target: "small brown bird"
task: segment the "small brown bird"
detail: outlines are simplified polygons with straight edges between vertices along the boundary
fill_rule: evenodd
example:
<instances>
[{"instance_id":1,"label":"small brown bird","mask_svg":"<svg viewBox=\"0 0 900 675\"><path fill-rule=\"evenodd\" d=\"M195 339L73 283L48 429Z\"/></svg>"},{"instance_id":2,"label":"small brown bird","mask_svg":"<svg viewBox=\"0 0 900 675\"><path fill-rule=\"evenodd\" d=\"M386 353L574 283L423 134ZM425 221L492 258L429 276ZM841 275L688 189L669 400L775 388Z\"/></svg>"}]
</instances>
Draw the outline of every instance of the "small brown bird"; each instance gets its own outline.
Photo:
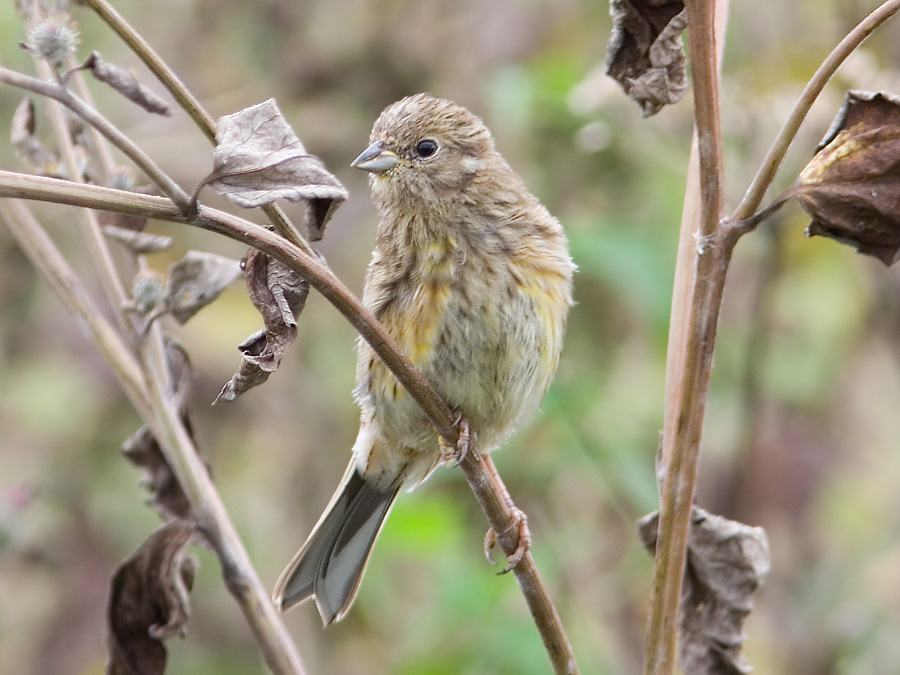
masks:
<instances>
[{"instance_id":1,"label":"small brown bird","mask_svg":"<svg viewBox=\"0 0 900 675\"><path fill-rule=\"evenodd\" d=\"M351 165L369 172L372 197L380 217L373 256L367 272L363 301L451 408L465 416L482 452L491 452L533 415L556 370L571 296L572 263L562 228L496 150L491 134L480 119L455 103L419 93L387 107L375 123L368 147ZM418 486L443 461L438 438L422 411L365 342L359 341L355 396L361 409L361 426L345 476L315 529L277 582L273 600L282 610L313 596L325 625L342 618L353 604L373 545L400 489Z\"/></svg>"}]
</instances>

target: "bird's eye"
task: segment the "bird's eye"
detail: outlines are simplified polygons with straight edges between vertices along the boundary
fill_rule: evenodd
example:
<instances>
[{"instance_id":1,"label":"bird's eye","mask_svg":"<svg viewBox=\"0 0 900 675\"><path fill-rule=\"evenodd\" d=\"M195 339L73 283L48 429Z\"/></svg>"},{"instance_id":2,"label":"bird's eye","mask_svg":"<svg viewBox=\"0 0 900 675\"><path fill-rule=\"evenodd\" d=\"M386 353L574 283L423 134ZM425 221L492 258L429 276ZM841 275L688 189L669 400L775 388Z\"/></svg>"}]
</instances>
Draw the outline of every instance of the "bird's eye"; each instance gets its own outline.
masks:
<instances>
[{"instance_id":1,"label":"bird's eye","mask_svg":"<svg viewBox=\"0 0 900 675\"><path fill-rule=\"evenodd\" d=\"M419 142L415 147L415 151L418 156L424 158L431 156L437 151L438 147L437 143L434 140L426 139Z\"/></svg>"}]
</instances>

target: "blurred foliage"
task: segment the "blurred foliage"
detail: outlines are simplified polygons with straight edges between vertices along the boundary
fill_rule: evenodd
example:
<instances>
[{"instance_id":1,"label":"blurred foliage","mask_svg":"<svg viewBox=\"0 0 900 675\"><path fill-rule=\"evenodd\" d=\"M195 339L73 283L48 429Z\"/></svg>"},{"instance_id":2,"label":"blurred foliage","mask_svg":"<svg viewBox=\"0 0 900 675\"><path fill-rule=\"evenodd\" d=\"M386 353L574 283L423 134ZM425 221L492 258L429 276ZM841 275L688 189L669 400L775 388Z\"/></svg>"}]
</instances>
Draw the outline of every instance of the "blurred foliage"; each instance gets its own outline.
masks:
<instances>
[{"instance_id":1,"label":"blurred foliage","mask_svg":"<svg viewBox=\"0 0 900 675\"><path fill-rule=\"evenodd\" d=\"M118 9L153 43L216 117L275 96L309 151L321 156L351 192L319 247L339 276L358 291L372 243L375 219L364 177L349 168L384 105L422 89L467 105L486 119L502 152L568 229L579 271L564 358L541 415L495 456L517 504L529 514L536 554L586 674L639 671L651 566L635 535L634 519L655 508L654 457L662 415L668 312L691 126L690 99L646 121L601 72L609 21L604 3L575 0L429 1L239 0L122 0ZM774 556L773 572L748 625L747 656L758 672L881 674L900 672L900 535L898 426L900 399L900 282L896 273L833 242L802 237L807 218L794 206L738 246L724 305L709 408L698 503L713 512L767 528ZM0 672L83 675L103 672L103 615L109 574L158 524L137 484L138 473L118 456L117 448L140 424L98 356L0 228ZM222 494L265 583L272 583L311 528L341 475L356 431L357 413L352 400L354 332L314 293L301 320L299 339L271 381L231 405L208 406L240 360L235 345L261 325L242 289L233 288L176 333L195 361L199 433ZM356 606L343 623L323 631L312 605L285 615L311 673L393 673L423 675L548 672L546 657L512 577L496 578L481 556L484 519L458 472L444 470L398 504L382 536ZM806 0L796 3L734 3L728 39L723 95L730 201L734 205L806 79L829 50L875 3ZM215 558L201 550L187 640L170 640L170 672L224 675L265 671L247 627L223 586ZM900 91L900 27L895 22L849 61L811 113L776 187L789 185L827 128L847 88ZM97 86L98 105L189 190L213 164L208 144L181 113L159 120ZM68 209L42 205L37 211L93 291L99 290ZM176 249L152 260L160 271L191 247L240 258L240 245L172 224L152 223L149 230L176 237ZM94 16L77 7L83 54L94 48L159 88ZM11 2L0 7L0 58L11 67L31 70ZM0 108L7 121L22 95L2 86ZM2 169L18 169L5 134L0 147Z\"/></svg>"}]
</instances>

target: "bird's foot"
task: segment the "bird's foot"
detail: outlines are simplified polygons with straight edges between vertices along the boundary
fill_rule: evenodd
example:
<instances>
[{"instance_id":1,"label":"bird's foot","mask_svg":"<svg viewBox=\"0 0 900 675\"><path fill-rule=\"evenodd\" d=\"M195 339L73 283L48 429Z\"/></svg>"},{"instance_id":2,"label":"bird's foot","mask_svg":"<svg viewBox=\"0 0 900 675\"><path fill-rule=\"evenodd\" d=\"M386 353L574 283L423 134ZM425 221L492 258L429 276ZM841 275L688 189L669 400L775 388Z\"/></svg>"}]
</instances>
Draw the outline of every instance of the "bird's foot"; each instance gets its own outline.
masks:
<instances>
[{"instance_id":1,"label":"bird's foot","mask_svg":"<svg viewBox=\"0 0 900 675\"><path fill-rule=\"evenodd\" d=\"M467 418L457 411L454 424L459 430L458 440L455 446L447 444L442 436L438 435L441 457L444 463L453 463L454 466L458 466L465 458L468 454L470 447L470 442L474 434L471 430Z\"/></svg>"},{"instance_id":2,"label":"bird's foot","mask_svg":"<svg viewBox=\"0 0 900 675\"><path fill-rule=\"evenodd\" d=\"M507 559L507 566L497 574L499 575L506 574L517 567L531 548L531 536L525 513L516 507L512 507L513 522L503 534L513 529L518 529L518 539L515 551ZM484 543L484 552L487 559L491 564L496 564L491 555L492 550L497 542L497 534L493 528L489 528L485 534Z\"/></svg>"}]
</instances>

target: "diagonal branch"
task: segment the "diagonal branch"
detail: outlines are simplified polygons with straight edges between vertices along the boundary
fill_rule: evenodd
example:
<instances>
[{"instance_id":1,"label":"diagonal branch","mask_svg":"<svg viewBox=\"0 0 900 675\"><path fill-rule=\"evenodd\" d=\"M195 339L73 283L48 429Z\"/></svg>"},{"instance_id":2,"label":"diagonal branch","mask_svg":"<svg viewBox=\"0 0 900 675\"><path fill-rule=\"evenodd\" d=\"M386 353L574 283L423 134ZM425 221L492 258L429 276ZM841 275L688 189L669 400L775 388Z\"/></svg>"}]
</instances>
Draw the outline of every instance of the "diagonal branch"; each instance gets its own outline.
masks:
<instances>
[{"instance_id":1,"label":"diagonal branch","mask_svg":"<svg viewBox=\"0 0 900 675\"><path fill-rule=\"evenodd\" d=\"M216 129L215 121L198 100L177 75L151 46L116 10L107 0L81 0L82 4L91 8L123 41L131 49L166 88L180 106L210 141L215 143ZM277 204L271 204L262 208L276 231L309 254L313 255L313 250Z\"/></svg>"},{"instance_id":2,"label":"diagonal branch","mask_svg":"<svg viewBox=\"0 0 900 675\"><path fill-rule=\"evenodd\" d=\"M755 213L782 162L789 147L814 102L839 67L854 50L873 32L900 9L900 0L888 0L873 11L851 31L841 41L828 56L808 82L791 113L779 132L773 144L763 160L746 193L731 220L738 221L747 219Z\"/></svg>"},{"instance_id":3,"label":"diagonal branch","mask_svg":"<svg viewBox=\"0 0 900 675\"><path fill-rule=\"evenodd\" d=\"M186 217L167 199L96 186L75 184L59 180L0 171L0 197L15 197L49 201L188 224L221 234L258 249L282 262L309 282L346 318L370 345L423 410L436 430L452 448L457 444L459 435L452 412L421 374L408 360L394 340L370 313L325 264L269 229L225 212L201 206L194 217ZM578 673L574 655L548 591L531 556L527 554L513 571L543 640L556 673ZM494 532L514 531L518 523L505 489L490 460L472 448L460 465ZM517 538L499 535L499 542L508 557L516 551Z\"/></svg>"},{"instance_id":4,"label":"diagonal branch","mask_svg":"<svg viewBox=\"0 0 900 675\"><path fill-rule=\"evenodd\" d=\"M50 98L64 105L98 131L132 160L135 164L158 188L164 194L183 210L187 210L190 202L189 196L136 145L129 138L98 112L86 104L61 84L49 82L25 75L4 67L0 66L0 82L5 83Z\"/></svg>"}]
</instances>

